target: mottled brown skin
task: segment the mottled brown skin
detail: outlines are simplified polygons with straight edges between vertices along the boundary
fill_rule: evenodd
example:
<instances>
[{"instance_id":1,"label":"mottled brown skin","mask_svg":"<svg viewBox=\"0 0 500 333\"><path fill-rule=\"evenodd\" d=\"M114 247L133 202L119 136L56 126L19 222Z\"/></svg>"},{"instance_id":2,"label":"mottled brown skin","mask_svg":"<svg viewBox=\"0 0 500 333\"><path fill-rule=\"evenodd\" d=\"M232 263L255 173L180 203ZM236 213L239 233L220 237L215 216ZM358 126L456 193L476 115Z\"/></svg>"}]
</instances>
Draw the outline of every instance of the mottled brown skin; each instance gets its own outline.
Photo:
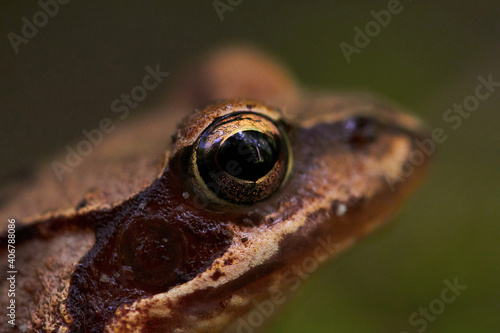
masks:
<instances>
[{"instance_id":1,"label":"mottled brown skin","mask_svg":"<svg viewBox=\"0 0 500 333\"><path fill-rule=\"evenodd\" d=\"M291 268L316 254L319 243L336 244L323 254L320 262L332 257L387 220L417 185L423 174L427 163L418 166L410 176L402 178L402 168L415 146L414 139L425 138L426 132L420 122L391 105L369 96L354 94L314 94L298 90L286 71L258 52L248 48L232 48L214 52L185 73L161 110L138 122L119 128L60 184L49 167L44 168L9 197L0 207L2 225L1 252L6 255L5 220L16 217L17 225L16 264L19 272L17 283L17 329L30 331L145 332L213 332L221 330L253 307L255 302L269 299L278 290L285 292L295 289ZM265 104L282 110L275 114L286 123L293 156L292 171L277 191L267 199L248 205L212 203L200 206L194 199L200 193L192 189L192 175L188 172L189 154L200 134L221 114L265 108ZM172 246L163 248L162 253L151 251L159 239L167 239ZM345 122L361 118L364 125L353 131ZM6 306L6 283L2 280L0 307ZM222 101L191 113L191 109L212 101ZM168 266L158 265L157 257L170 257ZM12 329L2 317L0 331ZM142 243L146 244L142 254L132 253ZM143 267L132 260L136 255L141 258ZM6 262L1 261L1 270L6 271Z\"/></svg>"}]
</instances>

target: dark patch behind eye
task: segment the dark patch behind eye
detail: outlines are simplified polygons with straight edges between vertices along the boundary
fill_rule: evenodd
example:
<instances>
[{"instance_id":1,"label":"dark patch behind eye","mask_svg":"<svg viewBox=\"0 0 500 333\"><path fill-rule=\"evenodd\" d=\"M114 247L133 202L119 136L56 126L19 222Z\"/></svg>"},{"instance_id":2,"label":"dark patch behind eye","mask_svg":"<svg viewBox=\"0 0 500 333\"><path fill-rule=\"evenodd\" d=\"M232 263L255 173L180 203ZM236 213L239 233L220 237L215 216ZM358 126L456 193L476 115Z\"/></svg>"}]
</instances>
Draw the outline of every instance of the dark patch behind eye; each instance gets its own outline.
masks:
<instances>
[{"instance_id":1,"label":"dark patch behind eye","mask_svg":"<svg viewBox=\"0 0 500 333\"><path fill-rule=\"evenodd\" d=\"M96 211L79 218L84 224L94 226L96 233L96 244L80 261L72 274L68 296L65 303L73 321L70 332L80 332L84 329L90 332L101 332L105 324L121 304L131 303L140 298L167 291L176 285L192 279L211 265L214 259L220 257L231 244L232 235L226 226L228 221L208 215L195 215L185 213L191 210L183 205L182 195L175 190L175 181L179 177L167 171L148 188L109 211ZM139 208L144 201L148 202L147 209ZM172 207L184 207L178 211Z\"/></svg>"}]
</instances>

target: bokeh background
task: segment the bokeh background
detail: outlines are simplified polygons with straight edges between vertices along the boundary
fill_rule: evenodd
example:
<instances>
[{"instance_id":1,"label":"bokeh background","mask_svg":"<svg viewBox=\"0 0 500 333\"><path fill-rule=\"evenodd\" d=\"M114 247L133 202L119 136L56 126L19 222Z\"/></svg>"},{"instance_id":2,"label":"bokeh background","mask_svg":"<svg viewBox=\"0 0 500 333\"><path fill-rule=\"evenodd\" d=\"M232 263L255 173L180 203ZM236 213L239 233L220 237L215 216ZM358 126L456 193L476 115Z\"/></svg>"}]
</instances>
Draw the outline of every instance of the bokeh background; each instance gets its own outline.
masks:
<instances>
[{"instance_id":1,"label":"bokeh background","mask_svg":"<svg viewBox=\"0 0 500 333\"><path fill-rule=\"evenodd\" d=\"M367 90L386 96L412 110L426 120L432 128L443 128L449 139L439 146L426 183L405 206L392 225L369 237L318 271L316 275L303 283L304 287L264 330L271 332L416 332L424 326L409 324L410 315L440 297L446 279L468 287L420 332L500 332L500 87L455 130L443 120L444 111L474 94L479 75L500 81L500 4L496 1L445 1L401 0L402 10L390 22L348 65L338 45L342 42L353 43L355 25L361 28L373 18L369 12L387 8L387 1L242 1L220 19L211 1L170 2L164 1L72 1L60 7L59 12L15 53L7 37L9 31L20 35L24 16L30 19L41 7L34 1L5 0L0 5L1 40L0 46L0 184L5 185L29 174L39 163L49 163L51 155L82 138L81 130L95 128L103 117L116 117L110 110L110 102L139 83L146 65L160 64L163 70L175 73L187 59L214 46L234 41L248 41L275 54L293 70L298 80L310 88ZM161 89L156 89L126 121L132 121L161 101L170 83L167 79Z\"/></svg>"}]
</instances>

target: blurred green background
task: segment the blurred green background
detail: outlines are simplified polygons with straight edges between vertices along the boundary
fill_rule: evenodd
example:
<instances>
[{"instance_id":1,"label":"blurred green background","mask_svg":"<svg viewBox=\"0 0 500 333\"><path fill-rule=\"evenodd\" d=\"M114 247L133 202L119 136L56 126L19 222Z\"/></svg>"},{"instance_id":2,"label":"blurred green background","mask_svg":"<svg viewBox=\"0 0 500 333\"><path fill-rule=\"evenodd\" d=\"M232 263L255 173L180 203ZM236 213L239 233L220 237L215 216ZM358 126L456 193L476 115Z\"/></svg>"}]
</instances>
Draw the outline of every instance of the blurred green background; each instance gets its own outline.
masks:
<instances>
[{"instance_id":1,"label":"blurred green background","mask_svg":"<svg viewBox=\"0 0 500 333\"><path fill-rule=\"evenodd\" d=\"M41 8L35 1L8 1L1 3L0 80L0 182L6 184L30 172L39 161L62 149L66 144L81 139L82 128L94 128L103 117L110 117L110 102L142 80L145 66L160 63L162 69L174 74L185 60L213 46L232 41L249 41L277 55L294 71L297 78L309 88L369 90L398 102L426 119L432 128L443 128L449 139L440 145L426 183L407 204L391 226L366 239L318 271L316 275L304 282L304 287L265 330L271 332L416 332L424 325L411 325L408 317L441 296L445 279L468 287L420 332L500 332L500 133L500 87L487 99L455 130L443 120L444 111L474 94L479 75L500 81L500 4L496 1L401 1L402 10L348 64L339 46L341 42L353 43L355 25L362 28L373 18L369 12L387 8L387 1L243 1L225 13L221 22L212 1L182 2L74 1L60 7L59 12L15 53L7 37L9 31L21 35L22 16L30 18ZM126 121L133 121L144 110L162 100L164 92L157 88Z\"/></svg>"}]
</instances>

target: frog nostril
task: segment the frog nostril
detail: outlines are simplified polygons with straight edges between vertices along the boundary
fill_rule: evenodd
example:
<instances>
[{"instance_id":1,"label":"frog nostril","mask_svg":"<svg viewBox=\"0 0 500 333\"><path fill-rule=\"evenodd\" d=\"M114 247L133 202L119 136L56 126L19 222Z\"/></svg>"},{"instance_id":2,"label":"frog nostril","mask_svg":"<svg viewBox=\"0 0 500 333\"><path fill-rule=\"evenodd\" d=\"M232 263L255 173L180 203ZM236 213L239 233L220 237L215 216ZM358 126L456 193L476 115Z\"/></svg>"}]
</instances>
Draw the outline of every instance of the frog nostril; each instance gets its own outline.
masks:
<instances>
[{"instance_id":1,"label":"frog nostril","mask_svg":"<svg viewBox=\"0 0 500 333\"><path fill-rule=\"evenodd\" d=\"M345 138L347 142L357 145L360 145L372 142L376 139L377 135L378 135L379 125L378 121L372 118L365 116L357 116L352 118L348 119L344 122L344 128L346 131Z\"/></svg>"},{"instance_id":2,"label":"frog nostril","mask_svg":"<svg viewBox=\"0 0 500 333\"><path fill-rule=\"evenodd\" d=\"M136 283L151 287L161 287L169 284L172 280L176 278L176 269L178 269L183 259L184 255L185 241L180 231L177 232L171 228L163 221L155 219L156 220L136 221L132 222L125 231L121 234L120 245L119 265L122 272L130 274Z\"/></svg>"}]
</instances>

